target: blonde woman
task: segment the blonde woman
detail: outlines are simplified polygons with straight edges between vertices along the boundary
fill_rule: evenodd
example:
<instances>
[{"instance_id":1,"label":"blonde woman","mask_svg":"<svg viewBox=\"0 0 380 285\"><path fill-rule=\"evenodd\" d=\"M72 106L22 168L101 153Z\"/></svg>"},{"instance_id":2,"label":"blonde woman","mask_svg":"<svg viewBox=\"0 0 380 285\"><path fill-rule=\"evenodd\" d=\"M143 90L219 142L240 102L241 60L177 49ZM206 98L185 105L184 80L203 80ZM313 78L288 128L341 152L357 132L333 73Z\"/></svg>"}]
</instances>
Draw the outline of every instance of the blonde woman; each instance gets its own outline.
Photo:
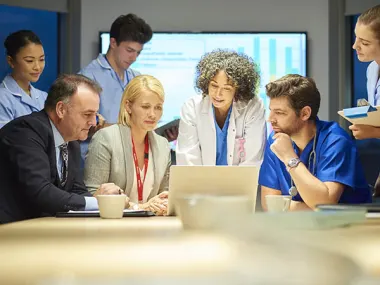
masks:
<instances>
[{"instance_id":1,"label":"blonde woman","mask_svg":"<svg viewBox=\"0 0 380 285\"><path fill-rule=\"evenodd\" d=\"M380 5L377 5L362 13L359 17L355 27L355 41L352 47L356 50L358 60L362 62L371 62L367 69L367 88L368 102L373 106L380 106ZM354 137L359 140L375 138L376 139L380 139L380 127L376 127L368 125L358 124L352 124L349 128L352 132ZM375 183L374 192L375 197L380 197L380 173Z\"/></svg>"},{"instance_id":2,"label":"blonde woman","mask_svg":"<svg viewBox=\"0 0 380 285\"><path fill-rule=\"evenodd\" d=\"M167 140L153 131L162 115L164 100L164 92L162 84L153 76L141 75L132 79L123 93L119 113L118 124L99 130L91 140L85 162L84 181L90 192L95 192L102 183L114 183L122 189L130 200L130 208L149 210L161 215L166 214L169 168L171 163L170 148Z\"/></svg>"},{"instance_id":3,"label":"blonde woman","mask_svg":"<svg viewBox=\"0 0 380 285\"><path fill-rule=\"evenodd\" d=\"M355 27L355 33L356 37L352 48L355 49L357 54L358 60L362 62L371 62L367 69L367 84L368 102L373 106L380 106L380 27L380 5L378 5L369 9L360 15ZM368 125L358 124L354 124L349 127L356 139L380 138L380 127L376 127Z\"/></svg>"}]
</instances>

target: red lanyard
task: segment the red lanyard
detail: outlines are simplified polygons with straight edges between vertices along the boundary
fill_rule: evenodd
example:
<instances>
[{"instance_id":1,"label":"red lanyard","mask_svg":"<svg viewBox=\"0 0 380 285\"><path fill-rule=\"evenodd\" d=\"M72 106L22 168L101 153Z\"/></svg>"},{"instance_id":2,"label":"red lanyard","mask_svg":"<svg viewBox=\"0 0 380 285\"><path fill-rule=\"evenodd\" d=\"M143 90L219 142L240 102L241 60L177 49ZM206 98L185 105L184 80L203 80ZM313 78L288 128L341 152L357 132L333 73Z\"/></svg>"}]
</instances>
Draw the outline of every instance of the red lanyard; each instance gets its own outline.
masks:
<instances>
[{"instance_id":1,"label":"red lanyard","mask_svg":"<svg viewBox=\"0 0 380 285\"><path fill-rule=\"evenodd\" d=\"M137 182L138 194L138 198L139 202L143 202L143 184L144 184L147 172L149 157L149 148L148 135L146 135L145 139L144 158L144 181L141 180L141 178L139 166L137 157L134 142L132 137L133 155L133 157L135 166Z\"/></svg>"}]
</instances>

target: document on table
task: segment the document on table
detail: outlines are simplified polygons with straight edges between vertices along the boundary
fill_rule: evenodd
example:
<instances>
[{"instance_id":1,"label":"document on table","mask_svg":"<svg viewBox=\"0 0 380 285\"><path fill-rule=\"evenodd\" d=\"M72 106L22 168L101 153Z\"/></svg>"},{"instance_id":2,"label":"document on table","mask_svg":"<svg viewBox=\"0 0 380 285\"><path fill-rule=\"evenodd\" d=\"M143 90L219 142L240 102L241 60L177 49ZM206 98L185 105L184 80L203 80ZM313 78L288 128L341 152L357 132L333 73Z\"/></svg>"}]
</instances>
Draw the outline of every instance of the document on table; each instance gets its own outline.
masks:
<instances>
[{"instance_id":1,"label":"document on table","mask_svg":"<svg viewBox=\"0 0 380 285\"><path fill-rule=\"evenodd\" d=\"M95 213L100 213L99 210L89 211L75 211L71 210L68 213L86 214ZM138 210L124 209L123 212L126 213L133 213L144 212L144 210Z\"/></svg>"},{"instance_id":2,"label":"document on table","mask_svg":"<svg viewBox=\"0 0 380 285\"><path fill-rule=\"evenodd\" d=\"M60 218L63 217L100 217L100 213L99 210L95 210L97 211L78 211L60 212L56 213L56 217ZM143 210L135 210L125 209L123 212L123 217L148 217L155 216L154 212Z\"/></svg>"}]
</instances>

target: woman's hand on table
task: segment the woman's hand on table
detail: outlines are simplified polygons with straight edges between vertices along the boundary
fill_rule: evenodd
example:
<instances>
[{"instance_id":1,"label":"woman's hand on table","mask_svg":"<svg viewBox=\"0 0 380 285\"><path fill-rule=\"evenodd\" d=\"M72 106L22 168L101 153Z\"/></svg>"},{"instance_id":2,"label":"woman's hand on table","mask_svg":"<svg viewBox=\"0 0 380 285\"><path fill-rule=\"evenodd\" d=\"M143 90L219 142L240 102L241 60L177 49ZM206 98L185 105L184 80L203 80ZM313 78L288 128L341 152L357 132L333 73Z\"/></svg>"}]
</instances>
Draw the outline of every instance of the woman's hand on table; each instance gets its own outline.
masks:
<instances>
[{"instance_id":1,"label":"woman's hand on table","mask_svg":"<svg viewBox=\"0 0 380 285\"><path fill-rule=\"evenodd\" d=\"M167 214L168 196L168 191L165 191L155 196L145 203L139 205L139 208L144 210L151 211L157 215L162 216L160 215L165 215Z\"/></svg>"}]
</instances>

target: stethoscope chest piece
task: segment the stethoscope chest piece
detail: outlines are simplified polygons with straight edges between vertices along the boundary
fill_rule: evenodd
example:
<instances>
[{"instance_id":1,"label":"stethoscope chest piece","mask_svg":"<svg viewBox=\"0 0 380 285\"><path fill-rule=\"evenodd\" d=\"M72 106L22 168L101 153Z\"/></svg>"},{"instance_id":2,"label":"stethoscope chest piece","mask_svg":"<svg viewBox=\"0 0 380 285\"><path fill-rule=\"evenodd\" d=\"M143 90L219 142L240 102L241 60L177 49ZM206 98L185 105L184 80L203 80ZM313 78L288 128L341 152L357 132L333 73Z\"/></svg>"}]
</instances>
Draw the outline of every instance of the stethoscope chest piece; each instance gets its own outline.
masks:
<instances>
[{"instance_id":1,"label":"stethoscope chest piece","mask_svg":"<svg viewBox=\"0 0 380 285\"><path fill-rule=\"evenodd\" d=\"M297 195L298 193L298 191L296 187L294 186L292 186L289 190L289 195L291 195L293 197Z\"/></svg>"},{"instance_id":2,"label":"stethoscope chest piece","mask_svg":"<svg viewBox=\"0 0 380 285\"><path fill-rule=\"evenodd\" d=\"M314 137L313 143L313 147L308 159L308 169L313 176L315 176L316 158L316 150L315 152L316 146L316 141L317 133ZM292 177L291 179L291 186L289 190L289 195L291 195L293 197L297 195L298 193L298 191L295 185L294 184ZM312 170L311 167L311 161L312 163Z\"/></svg>"}]
</instances>

